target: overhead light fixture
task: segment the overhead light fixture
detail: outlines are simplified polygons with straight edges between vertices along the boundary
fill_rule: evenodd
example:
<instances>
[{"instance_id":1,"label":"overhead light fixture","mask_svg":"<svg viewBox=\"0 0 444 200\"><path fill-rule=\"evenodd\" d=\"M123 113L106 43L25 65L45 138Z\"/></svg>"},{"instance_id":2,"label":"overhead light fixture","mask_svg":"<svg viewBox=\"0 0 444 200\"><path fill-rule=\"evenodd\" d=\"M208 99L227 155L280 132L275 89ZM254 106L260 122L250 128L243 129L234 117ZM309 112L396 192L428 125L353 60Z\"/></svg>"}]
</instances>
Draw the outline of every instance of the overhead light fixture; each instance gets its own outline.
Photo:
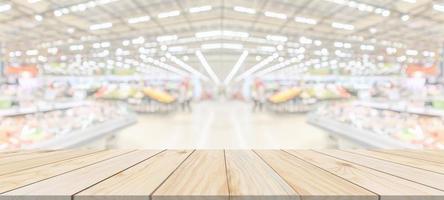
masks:
<instances>
[{"instance_id":1,"label":"overhead light fixture","mask_svg":"<svg viewBox=\"0 0 444 200\"><path fill-rule=\"evenodd\" d=\"M370 51L374 51L375 49L376 48L372 45L366 45L364 44L360 46L360 49L363 50Z\"/></svg>"},{"instance_id":2,"label":"overhead light fixture","mask_svg":"<svg viewBox=\"0 0 444 200\"><path fill-rule=\"evenodd\" d=\"M40 0L28 0L28 3L32 3L30 4L36 3L42 1Z\"/></svg>"},{"instance_id":3,"label":"overhead light fixture","mask_svg":"<svg viewBox=\"0 0 444 200\"><path fill-rule=\"evenodd\" d=\"M229 37L243 37L241 38L249 37L249 33L243 32L232 31L226 30L221 31L219 30L215 30L217 31L212 31L200 32L196 33L195 36L197 38L214 37L226 36Z\"/></svg>"},{"instance_id":4,"label":"overhead light fixture","mask_svg":"<svg viewBox=\"0 0 444 200\"><path fill-rule=\"evenodd\" d=\"M224 82L225 85L228 85L236 74L240 68L247 57L248 55L248 51L243 51L243 52L236 63L233 67L232 69L225 79Z\"/></svg>"},{"instance_id":5,"label":"overhead light fixture","mask_svg":"<svg viewBox=\"0 0 444 200\"><path fill-rule=\"evenodd\" d=\"M417 2L416 0L403 0L404 2L413 4Z\"/></svg>"},{"instance_id":6,"label":"overhead light fixture","mask_svg":"<svg viewBox=\"0 0 444 200\"><path fill-rule=\"evenodd\" d=\"M145 62L151 63L162 68L167 70L173 72L182 76L186 76L189 74L184 71L170 65L164 63L160 61L154 59L150 57L146 58L145 55L141 55L142 60Z\"/></svg>"},{"instance_id":7,"label":"overhead light fixture","mask_svg":"<svg viewBox=\"0 0 444 200\"><path fill-rule=\"evenodd\" d=\"M96 30L107 29L112 27L113 25L113 24L109 22L107 23L95 24L90 26L89 29L93 31Z\"/></svg>"},{"instance_id":8,"label":"overhead light fixture","mask_svg":"<svg viewBox=\"0 0 444 200\"><path fill-rule=\"evenodd\" d=\"M242 44L232 43L211 43L207 44L203 44L201 45L201 49L209 50L212 49L233 49L238 50L243 49L243 45Z\"/></svg>"},{"instance_id":9,"label":"overhead light fixture","mask_svg":"<svg viewBox=\"0 0 444 200\"><path fill-rule=\"evenodd\" d=\"M299 42L302 44L312 44L313 42L313 40L309 38L303 36L299 38Z\"/></svg>"},{"instance_id":10,"label":"overhead light fixture","mask_svg":"<svg viewBox=\"0 0 444 200\"><path fill-rule=\"evenodd\" d=\"M175 10L173 11L166 12L160 13L159 13L157 17L160 19L165 18L178 16L180 15L180 11L179 10Z\"/></svg>"},{"instance_id":11,"label":"overhead light fixture","mask_svg":"<svg viewBox=\"0 0 444 200\"><path fill-rule=\"evenodd\" d=\"M234 6L233 9L234 11L250 14L255 14L256 12L256 10L255 9L239 6Z\"/></svg>"},{"instance_id":12,"label":"overhead light fixture","mask_svg":"<svg viewBox=\"0 0 444 200\"><path fill-rule=\"evenodd\" d=\"M50 47L52 48L48 48L48 53L52 54L54 54L52 55L57 54L58 50L58 48L54 47Z\"/></svg>"},{"instance_id":13,"label":"overhead light fixture","mask_svg":"<svg viewBox=\"0 0 444 200\"><path fill-rule=\"evenodd\" d=\"M110 3L120 1L118 0L91 0L84 3L73 5L55 10L54 13L55 16L59 17L63 15L65 15L76 12L81 12L94 8L98 6L102 6Z\"/></svg>"},{"instance_id":14,"label":"overhead light fixture","mask_svg":"<svg viewBox=\"0 0 444 200\"><path fill-rule=\"evenodd\" d=\"M128 19L128 23L131 24L133 24L145 22L149 21L151 19L150 16L139 16L141 17L136 17Z\"/></svg>"},{"instance_id":15,"label":"overhead light fixture","mask_svg":"<svg viewBox=\"0 0 444 200\"><path fill-rule=\"evenodd\" d=\"M178 36L176 35L167 35L163 36L160 36L155 39L159 42L164 42L176 40L178 39Z\"/></svg>"},{"instance_id":16,"label":"overhead light fixture","mask_svg":"<svg viewBox=\"0 0 444 200\"><path fill-rule=\"evenodd\" d=\"M349 24L342 23L336 22L334 22L330 25L334 28L346 30L350 30L348 31L354 30L354 26Z\"/></svg>"},{"instance_id":17,"label":"overhead light fixture","mask_svg":"<svg viewBox=\"0 0 444 200\"><path fill-rule=\"evenodd\" d=\"M401 18L402 21L408 21L410 18L410 16L408 15L403 15Z\"/></svg>"},{"instance_id":18,"label":"overhead light fixture","mask_svg":"<svg viewBox=\"0 0 444 200\"><path fill-rule=\"evenodd\" d=\"M9 4L2 4L4 5L0 5L0 12L5 12L11 10L12 6Z\"/></svg>"},{"instance_id":19,"label":"overhead light fixture","mask_svg":"<svg viewBox=\"0 0 444 200\"><path fill-rule=\"evenodd\" d=\"M32 49L34 50L27 50L25 53L27 54L25 55L32 56L38 55L38 52L39 54L38 50Z\"/></svg>"},{"instance_id":20,"label":"overhead light fixture","mask_svg":"<svg viewBox=\"0 0 444 200\"><path fill-rule=\"evenodd\" d=\"M275 53L274 54L264 59L260 62L249 69L240 75L234 80L238 82L250 76L254 73L262 68L273 61L274 60L279 57L279 54Z\"/></svg>"},{"instance_id":21,"label":"overhead light fixture","mask_svg":"<svg viewBox=\"0 0 444 200\"><path fill-rule=\"evenodd\" d=\"M196 55L201 63L204 67L204 68L210 76L213 81L218 85L220 84L220 80L219 79L211 67L208 63L201 51L196 51Z\"/></svg>"},{"instance_id":22,"label":"overhead light fixture","mask_svg":"<svg viewBox=\"0 0 444 200\"><path fill-rule=\"evenodd\" d=\"M165 56L172 61L187 71L195 75L203 80L207 81L209 80L208 77L207 77L195 69L174 56L173 57L170 53L166 53Z\"/></svg>"},{"instance_id":23,"label":"overhead light fixture","mask_svg":"<svg viewBox=\"0 0 444 200\"><path fill-rule=\"evenodd\" d=\"M388 54L393 54L397 52L397 49L393 47L390 47L386 48L387 55Z\"/></svg>"},{"instance_id":24,"label":"overhead light fixture","mask_svg":"<svg viewBox=\"0 0 444 200\"><path fill-rule=\"evenodd\" d=\"M34 18L36 21L40 21L39 22L43 20L43 16L39 15L35 15Z\"/></svg>"},{"instance_id":25,"label":"overhead light fixture","mask_svg":"<svg viewBox=\"0 0 444 200\"><path fill-rule=\"evenodd\" d=\"M301 23L313 25L316 25L317 24L317 20L310 18L298 16L297 15L294 19L296 22Z\"/></svg>"},{"instance_id":26,"label":"overhead light fixture","mask_svg":"<svg viewBox=\"0 0 444 200\"><path fill-rule=\"evenodd\" d=\"M289 39L285 36L277 35L267 35L266 38L267 40L279 42L285 42Z\"/></svg>"},{"instance_id":27,"label":"overhead light fixture","mask_svg":"<svg viewBox=\"0 0 444 200\"><path fill-rule=\"evenodd\" d=\"M143 44L145 42L145 38L141 36L136 38L135 38L131 40L131 43L134 44ZM125 46L129 45L129 41L126 40L125 42L124 40L122 44Z\"/></svg>"},{"instance_id":28,"label":"overhead light fixture","mask_svg":"<svg viewBox=\"0 0 444 200\"><path fill-rule=\"evenodd\" d=\"M79 51L84 49L84 46L82 45L72 45L68 48L72 51Z\"/></svg>"},{"instance_id":29,"label":"overhead light fixture","mask_svg":"<svg viewBox=\"0 0 444 200\"><path fill-rule=\"evenodd\" d=\"M287 19L287 15L282 13L273 12L269 11L265 11L264 14L264 15L268 17L280 19L285 20Z\"/></svg>"},{"instance_id":30,"label":"overhead light fixture","mask_svg":"<svg viewBox=\"0 0 444 200\"><path fill-rule=\"evenodd\" d=\"M413 50L409 49L410 50L406 50L406 55L413 56L414 56L418 55L418 51L417 50Z\"/></svg>"},{"instance_id":31,"label":"overhead light fixture","mask_svg":"<svg viewBox=\"0 0 444 200\"><path fill-rule=\"evenodd\" d=\"M433 7L433 9L438 10L436 11L444 12L444 4L434 4Z\"/></svg>"},{"instance_id":32,"label":"overhead light fixture","mask_svg":"<svg viewBox=\"0 0 444 200\"><path fill-rule=\"evenodd\" d=\"M208 5L205 6L195 7L190 8L189 11L191 13L195 13L204 12L212 10L212 6Z\"/></svg>"},{"instance_id":33,"label":"overhead light fixture","mask_svg":"<svg viewBox=\"0 0 444 200\"><path fill-rule=\"evenodd\" d=\"M300 62L304 57L304 55L300 55L297 57L293 57L292 59L285 61L281 62L277 64L267 68L255 74L257 76L263 76L274 71L281 69L296 62Z\"/></svg>"}]
</instances>

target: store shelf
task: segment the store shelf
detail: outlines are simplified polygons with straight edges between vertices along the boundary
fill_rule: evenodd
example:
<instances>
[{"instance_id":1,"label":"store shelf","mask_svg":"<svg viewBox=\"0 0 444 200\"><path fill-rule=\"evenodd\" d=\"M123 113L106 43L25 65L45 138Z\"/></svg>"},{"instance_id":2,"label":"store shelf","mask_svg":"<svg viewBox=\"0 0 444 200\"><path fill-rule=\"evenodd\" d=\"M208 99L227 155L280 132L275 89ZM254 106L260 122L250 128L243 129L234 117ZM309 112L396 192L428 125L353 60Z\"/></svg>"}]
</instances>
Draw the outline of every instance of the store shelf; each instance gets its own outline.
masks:
<instances>
[{"instance_id":1,"label":"store shelf","mask_svg":"<svg viewBox=\"0 0 444 200\"><path fill-rule=\"evenodd\" d=\"M414 108L403 106L396 105L392 105L385 103L373 102L359 101L354 103L355 105L360 106L368 107L381 110L386 110L404 113L408 113L412 114L423 115L439 117L444 117L444 111L439 110L431 108Z\"/></svg>"},{"instance_id":2,"label":"store shelf","mask_svg":"<svg viewBox=\"0 0 444 200\"><path fill-rule=\"evenodd\" d=\"M94 151L77 150L46 153L32 152L20 157L16 162L0 165L0 172L7 169L8 173L2 175L2 183L0 187L1 198L7 200L32 199L36 200L57 199L88 200L99 199L103 200L122 199L186 200L207 199L211 200L228 199L270 200L281 199L293 200L300 199L324 200L331 199L375 200L380 199L444 199L443 151L375 151L359 150L351 151L331 150L309 151L287 150L141 150L116 150ZM13 170L18 166L28 166L23 170ZM417 160L415 156L423 156Z\"/></svg>"},{"instance_id":3,"label":"store shelf","mask_svg":"<svg viewBox=\"0 0 444 200\"><path fill-rule=\"evenodd\" d=\"M35 106L23 108L17 107L12 108L8 109L1 109L0 112L0 117L5 117L21 115L32 114L42 112L46 112L58 110L62 110L77 107L89 105L89 102L85 101L75 101L77 102L72 102L54 103L50 105L44 106Z\"/></svg>"},{"instance_id":4,"label":"store shelf","mask_svg":"<svg viewBox=\"0 0 444 200\"><path fill-rule=\"evenodd\" d=\"M363 130L355 127L348 124L336 121L329 118L324 117L314 114L309 114L307 117L307 122L311 124L322 128L332 132L332 133L345 138L349 139L366 147L375 148L394 149L399 148L416 149L420 149L420 146L408 144L401 142L384 135L380 135L367 130Z\"/></svg>"},{"instance_id":5,"label":"store shelf","mask_svg":"<svg viewBox=\"0 0 444 200\"><path fill-rule=\"evenodd\" d=\"M114 133L118 130L125 127L130 125L136 123L137 119L135 115L127 115L129 116L124 116L120 118L107 121L87 128L82 130L74 131L70 133L56 136L56 137L45 142L38 143L33 145L27 146L23 149L59 149L75 147L92 141L98 138Z\"/></svg>"}]
</instances>

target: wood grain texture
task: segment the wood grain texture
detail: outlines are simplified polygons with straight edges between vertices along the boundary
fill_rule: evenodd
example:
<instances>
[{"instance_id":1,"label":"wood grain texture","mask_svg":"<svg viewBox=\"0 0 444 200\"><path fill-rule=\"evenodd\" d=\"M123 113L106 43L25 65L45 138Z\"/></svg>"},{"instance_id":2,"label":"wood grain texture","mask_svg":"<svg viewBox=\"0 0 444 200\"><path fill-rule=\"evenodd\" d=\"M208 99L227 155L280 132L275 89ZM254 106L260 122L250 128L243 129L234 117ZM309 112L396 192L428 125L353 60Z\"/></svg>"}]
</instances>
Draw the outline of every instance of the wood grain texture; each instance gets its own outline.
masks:
<instances>
[{"instance_id":1,"label":"wood grain texture","mask_svg":"<svg viewBox=\"0 0 444 200\"><path fill-rule=\"evenodd\" d=\"M322 150L321 152L334 157L339 158L346 161L361 165L399 177L402 178L419 183L442 190L444 190L444 175L411 167L395 163L382 160L348 152L337 150Z\"/></svg>"},{"instance_id":2,"label":"wood grain texture","mask_svg":"<svg viewBox=\"0 0 444 200\"><path fill-rule=\"evenodd\" d=\"M377 200L377 196L370 192L343 179L295 157L285 152L277 150L257 150L256 152L288 183L292 186L294 190L298 192L303 200L333 200L331 199L340 200Z\"/></svg>"},{"instance_id":3,"label":"wood grain texture","mask_svg":"<svg viewBox=\"0 0 444 200\"><path fill-rule=\"evenodd\" d=\"M98 200L102 199L110 200L127 199L129 198L134 200L139 199L149 199L149 197L160 185L192 152L191 150L167 150L131 168L113 176L108 179L85 190L74 196L74 200L91 200L93 199Z\"/></svg>"},{"instance_id":4,"label":"wood grain texture","mask_svg":"<svg viewBox=\"0 0 444 200\"><path fill-rule=\"evenodd\" d=\"M444 156L436 155L432 155L425 153L421 151L407 150L376 150L375 151L398 155L412 158L429 161L443 163L444 165Z\"/></svg>"},{"instance_id":5,"label":"wood grain texture","mask_svg":"<svg viewBox=\"0 0 444 200\"><path fill-rule=\"evenodd\" d=\"M56 162L89 154L99 151L97 150L65 150L67 151L52 152L44 153L40 153L44 156L35 156L35 154L39 155L38 151L37 153L14 156L12 157L6 157L12 159L23 156L26 158L30 154L30 158L26 159L21 159L17 161L0 165L0 175L4 175L10 173L19 171L36 167Z\"/></svg>"},{"instance_id":6,"label":"wood grain texture","mask_svg":"<svg viewBox=\"0 0 444 200\"><path fill-rule=\"evenodd\" d=\"M289 150L288 152L297 157L313 164L333 174L345 179L350 182L360 186L379 195L382 200L402 200L409 199L404 196L414 196L410 200L419 199L434 199L438 197L442 197L444 193L438 190L400 178L392 176L388 174L354 164L353 163L337 159L336 158L311 151L295 151Z\"/></svg>"},{"instance_id":7,"label":"wood grain texture","mask_svg":"<svg viewBox=\"0 0 444 200\"><path fill-rule=\"evenodd\" d=\"M0 186L0 193L4 193L8 191L34 183L46 179L89 165L97 163L107 159L111 158L130 152L130 150L105 150L75 158L70 159L57 162L21 171L0 176L1 183Z\"/></svg>"},{"instance_id":8,"label":"wood grain texture","mask_svg":"<svg viewBox=\"0 0 444 200\"><path fill-rule=\"evenodd\" d=\"M261 196L261 199L280 199L284 200L289 199L299 199L299 195L271 168L259 157L252 151L248 150L228 150L224 152L226 157L227 172L230 195L230 199L246 200Z\"/></svg>"},{"instance_id":9,"label":"wood grain texture","mask_svg":"<svg viewBox=\"0 0 444 200\"><path fill-rule=\"evenodd\" d=\"M156 190L152 196L152 200L174 200L178 199L183 200L217 200L222 199L227 200L229 197L229 193L226 172L224 154L223 150L198 150L192 153L173 174Z\"/></svg>"},{"instance_id":10,"label":"wood grain texture","mask_svg":"<svg viewBox=\"0 0 444 200\"><path fill-rule=\"evenodd\" d=\"M11 163L20 161L32 159L39 158L56 154L67 151L71 151L69 150L64 150L62 151L48 151L38 152L40 151L31 152L23 154L20 154L20 152L15 152L19 154L20 155L9 157L10 156L0 157L0 166L6 164L11 164Z\"/></svg>"},{"instance_id":11,"label":"wood grain texture","mask_svg":"<svg viewBox=\"0 0 444 200\"><path fill-rule=\"evenodd\" d=\"M394 154L389 154L375 151L361 150L353 150L353 153L355 153L383 160L405 165L412 167L418 168L444 174L444 164L436 162L429 161L416 159L414 158L407 157Z\"/></svg>"},{"instance_id":12,"label":"wood grain texture","mask_svg":"<svg viewBox=\"0 0 444 200\"><path fill-rule=\"evenodd\" d=\"M160 151L154 150L152 151L135 151L92 165L55 177L38 182L24 187L11 191L1 195L1 200L67 200L71 200L71 196L126 169L149 158Z\"/></svg>"}]
</instances>

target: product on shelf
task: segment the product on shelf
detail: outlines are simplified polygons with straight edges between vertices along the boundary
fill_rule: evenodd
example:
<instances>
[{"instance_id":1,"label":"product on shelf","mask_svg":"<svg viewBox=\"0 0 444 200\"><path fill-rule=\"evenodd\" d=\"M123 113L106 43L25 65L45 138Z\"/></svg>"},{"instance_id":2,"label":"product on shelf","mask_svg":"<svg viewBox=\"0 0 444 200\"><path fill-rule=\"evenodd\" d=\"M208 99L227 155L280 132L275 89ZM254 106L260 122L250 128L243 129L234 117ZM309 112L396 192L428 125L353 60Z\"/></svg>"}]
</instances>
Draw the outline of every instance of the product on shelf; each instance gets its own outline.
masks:
<instances>
[{"instance_id":1,"label":"product on shelf","mask_svg":"<svg viewBox=\"0 0 444 200\"><path fill-rule=\"evenodd\" d=\"M61 137L74 131L84 130L94 125L102 123L108 120L119 119L128 116L129 114L125 108L113 104L99 103L98 103L62 110L57 110L45 112L40 112L32 114L21 115L4 117L0 117L0 149L17 149L52 139L56 137Z\"/></svg>"},{"instance_id":2,"label":"product on shelf","mask_svg":"<svg viewBox=\"0 0 444 200\"><path fill-rule=\"evenodd\" d=\"M175 98L167 93L159 90L156 90L148 87L143 89L144 94L153 99L158 101L162 103L173 103L175 100Z\"/></svg>"},{"instance_id":3,"label":"product on shelf","mask_svg":"<svg viewBox=\"0 0 444 200\"><path fill-rule=\"evenodd\" d=\"M355 127L372 132L383 137L388 137L408 144L417 145L427 148L435 148L444 149L444 118L435 116L423 115L384 109L380 108L374 108L366 106L361 106L356 104L342 103L337 103L335 104L331 104L321 107L314 112L317 116L348 124Z\"/></svg>"}]
</instances>

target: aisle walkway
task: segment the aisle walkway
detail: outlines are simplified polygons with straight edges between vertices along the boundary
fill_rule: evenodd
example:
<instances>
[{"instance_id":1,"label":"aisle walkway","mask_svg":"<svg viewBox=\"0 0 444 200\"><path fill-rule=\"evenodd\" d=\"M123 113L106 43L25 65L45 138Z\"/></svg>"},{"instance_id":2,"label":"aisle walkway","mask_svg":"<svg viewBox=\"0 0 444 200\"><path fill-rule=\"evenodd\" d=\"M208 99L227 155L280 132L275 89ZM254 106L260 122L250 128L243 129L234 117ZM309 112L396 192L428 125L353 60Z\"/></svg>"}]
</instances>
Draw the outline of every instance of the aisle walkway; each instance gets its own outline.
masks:
<instances>
[{"instance_id":1,"label":"aisle walkway","mask_svg":"<svg viewBox=\"0 0 444 200\"><path fill-rule=\"evenodd\" d=\"M184 113L180 112L167 115L140 115L138 123L121 131L117 136L115 144L117 148L161 148L178 149L182 148L227 149L236 149L257 148L261 149L280 148L307 149L305 148L325 148L332 147L332 142L324 131L306 123L304 115L278 115L266 112L262 113L252 113L249 104L238 102L203 102L194 105L194 111L191 113Z\"/></svg>"}]
</instances>

